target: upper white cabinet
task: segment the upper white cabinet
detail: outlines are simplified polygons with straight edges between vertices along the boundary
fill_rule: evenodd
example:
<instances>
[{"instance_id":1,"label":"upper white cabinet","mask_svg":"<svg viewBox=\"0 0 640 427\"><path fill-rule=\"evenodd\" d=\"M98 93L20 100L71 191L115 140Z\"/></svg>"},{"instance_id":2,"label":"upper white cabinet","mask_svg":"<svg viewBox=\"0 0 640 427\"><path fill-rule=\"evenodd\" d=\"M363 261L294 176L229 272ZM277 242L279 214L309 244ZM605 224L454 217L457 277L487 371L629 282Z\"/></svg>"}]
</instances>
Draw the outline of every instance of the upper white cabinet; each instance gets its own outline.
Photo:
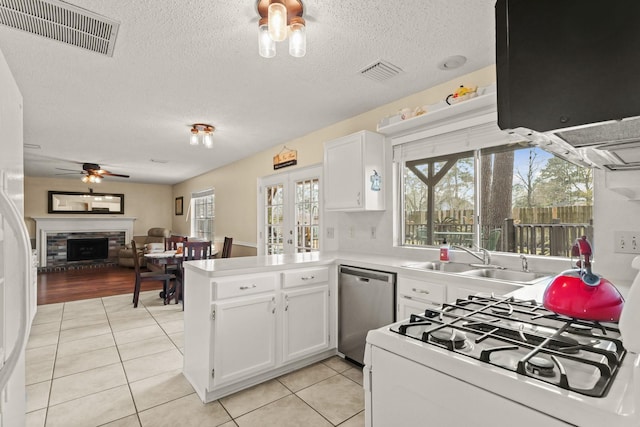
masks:
<instances>
[{"instance_id":1,"label":"upper white cabinet","mask_svg":"<svg viewBox=\"0 0 640 427\"><path fill-rule=\"evenodd\" d=\"M386 177L384 173L384 136L370 131L362 131L328 142L324 143L324 206L326 210L335 211L380 211L385 209L384 184Z\"/></svg>"}]
</instances>

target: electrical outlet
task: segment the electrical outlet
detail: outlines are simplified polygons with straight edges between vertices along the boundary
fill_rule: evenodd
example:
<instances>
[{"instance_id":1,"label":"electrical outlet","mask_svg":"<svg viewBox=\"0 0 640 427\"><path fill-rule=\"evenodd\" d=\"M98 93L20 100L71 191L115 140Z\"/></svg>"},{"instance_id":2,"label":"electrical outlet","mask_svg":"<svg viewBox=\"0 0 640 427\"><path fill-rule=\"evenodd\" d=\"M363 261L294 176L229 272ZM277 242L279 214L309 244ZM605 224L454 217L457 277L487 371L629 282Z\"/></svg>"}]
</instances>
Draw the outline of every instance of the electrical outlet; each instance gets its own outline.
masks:
<instances>
[{"instance_id":1,"label":"electrical outlet","mask_svg":"<svg viewBox=\"0 0 640 427\"><path fill-rule=\"evenodd\" d=\"M370 231L370 235L371 239L376 239L376 227L374 226L372 226Z\"/></svg>"},{"instance_id":2,"label":"electrical outlet","mask_svg":"<svg viewBox=\"0 0 640 427\"><path fill-rule=\"evenodd\" d=\"M327 231L327 238L329 239L333 239L335 234L334 229L333 227L328 227L326 231Z\"/></svg>"},{"instance_id":3,"label":"electrical outlet","mask_svg":"<svg viewBox=\"0 0 640 427\"><path fill-rule=\"evenodd\" d=\"M634 231L614 231L614 252L619 253L640 254L640 232Z\"/></svg>"},{"instance_id":4,"label":"electrical outlet","mask_svg":"<svg viewBox=\"0 0 640 427\"><path fill-rule=\"evenodd\" d=\"M350 226L349 229L349 237L351 238L355 238L355 231L353 226Z\"/></svg>"}]
</instances>

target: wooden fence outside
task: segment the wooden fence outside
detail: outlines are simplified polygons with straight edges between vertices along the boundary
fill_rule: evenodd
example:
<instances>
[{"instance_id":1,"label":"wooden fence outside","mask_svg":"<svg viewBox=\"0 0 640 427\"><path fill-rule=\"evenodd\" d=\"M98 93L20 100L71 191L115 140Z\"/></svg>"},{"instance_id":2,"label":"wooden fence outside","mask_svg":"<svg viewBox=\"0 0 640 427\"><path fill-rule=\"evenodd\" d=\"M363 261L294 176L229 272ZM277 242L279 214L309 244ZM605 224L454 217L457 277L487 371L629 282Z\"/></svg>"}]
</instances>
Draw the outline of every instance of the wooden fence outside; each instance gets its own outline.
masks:
<instances>
[{"instance_id":1,"label":"wooden fence outside","mask_svg":"<svg viewBox=\"0 0 640 427\"><path fill-rule=\"evenodd\" d=\"M576 239L584 235L593 241L592 206L570 206L566 207L538 208L514 208L512 218L506 218L502 224L484 224L481 243L487 249L507 252L570 257L571 247ZM463 210L459 211L437 211L431 244L428 238L428 227L423 218L414 214L413 218L423 220L419 222L411 222L405 225L405 244L416 245L439 244L445 238L451 243L469 246L473 239L473 211Z\"/></svg>"}]
</instances>

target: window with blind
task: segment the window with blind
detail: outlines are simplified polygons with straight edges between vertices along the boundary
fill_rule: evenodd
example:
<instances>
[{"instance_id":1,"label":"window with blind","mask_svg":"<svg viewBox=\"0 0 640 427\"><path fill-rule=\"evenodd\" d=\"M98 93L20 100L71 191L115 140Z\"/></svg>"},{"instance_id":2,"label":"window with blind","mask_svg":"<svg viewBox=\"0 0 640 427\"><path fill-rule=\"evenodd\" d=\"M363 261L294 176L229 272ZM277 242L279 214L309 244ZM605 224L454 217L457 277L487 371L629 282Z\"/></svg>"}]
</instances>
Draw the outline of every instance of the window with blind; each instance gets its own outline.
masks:
<instances>
[{"instance_id":1,"label":"window with blind","mask_svg":"<svg viewBox=\"0 0 640 427\"><path fill-rule=\"evenodd\" d=\"M206 240L214 241L215 207L215 197L213 188L212 189L192 193L191 202L191 236Z\"/></svg>"},{"instance_id":2,"label":"window with blind","mask_svg":"<svg viewBox=\"0 0 640 427\"><path fill-rule=\"evenodd\" d=\"M466 247L479 246L494 251L560 256L570 256L570 248L577 237L585 235L592 239L593 176L591 169L577 166L524 142L514 142L492 122L394 146L394 161L398 166L400 203L399 244L406 246L434 246L445 242Z\"/></svg>"}]
</instances>

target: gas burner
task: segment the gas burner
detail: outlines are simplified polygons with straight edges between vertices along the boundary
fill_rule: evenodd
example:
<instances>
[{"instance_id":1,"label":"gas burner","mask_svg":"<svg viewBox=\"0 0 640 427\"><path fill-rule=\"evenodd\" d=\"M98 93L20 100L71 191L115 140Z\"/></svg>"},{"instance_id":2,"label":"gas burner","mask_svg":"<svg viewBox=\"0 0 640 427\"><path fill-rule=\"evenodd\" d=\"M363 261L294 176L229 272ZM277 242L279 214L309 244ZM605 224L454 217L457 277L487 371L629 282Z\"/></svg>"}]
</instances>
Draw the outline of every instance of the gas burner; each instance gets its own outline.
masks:
<instances>
[{"instance_id":1,"label":"gas burner","mask_svg":"<svg viewBox=\"0 0 640 427\"><path fill-rule=\"evenodd\" d=\"M421 341L427 345L437 346L491 365L515 372L586 396L603 397L607 392L620 367L626 352L622 344L620 331L615 324L594 322L592 323L555 314L534 301L522 300L506 297L471 296L463 300L458 299L455 304L444 304L440 309L432 308L426 310L423 316L411 316L410 320L389 329L408 338Z\"/></svg>"},{"instance_id":2,"label":"gas burner","mask_svg":"<svg viewBox=\"0 0 640 427\"><path fill-rule=\"evenodd\" d=\"M430 340L435 343L447 346L447 348L459 350L464 349L468 346L466 338L466 335L462 332L450 329L451 328L443 328L429 333Z\"/></svg>"},{"instance_id":3,"label":"gas burner","mask_svg":"<svg viewBox=\"0 0 640 427\"><path fill-rule=\"evenodd\" d=\"M594 327L590 326L581 324L573 323L569 325L568 326L566 330L566 331L571 333L584 334L590 334L593 328Z\"/></svg>"},{"instance_id":4,"label":"gas burner","mask_svg":"<svg viewBox=\"0 0 640 427\"><path fill-rule=\"evenodd\" d=\"M581 346L580 342L570 337L562 336L552 340L548 344L548 348L561 352L565 354L575 354L579 353Z\"/></svg>"},{"instance_id":5,"label":"gas burner","mask_svg":"<svg viewBox=\"0 0 640 427\"><path fill-rule=\"evenodd\" d=\"M540 357L531 357L526 365L526 370L534 375L538 375L542 377L555 377L554 363L550 360Z\"/></svg>"}]
</instances>

